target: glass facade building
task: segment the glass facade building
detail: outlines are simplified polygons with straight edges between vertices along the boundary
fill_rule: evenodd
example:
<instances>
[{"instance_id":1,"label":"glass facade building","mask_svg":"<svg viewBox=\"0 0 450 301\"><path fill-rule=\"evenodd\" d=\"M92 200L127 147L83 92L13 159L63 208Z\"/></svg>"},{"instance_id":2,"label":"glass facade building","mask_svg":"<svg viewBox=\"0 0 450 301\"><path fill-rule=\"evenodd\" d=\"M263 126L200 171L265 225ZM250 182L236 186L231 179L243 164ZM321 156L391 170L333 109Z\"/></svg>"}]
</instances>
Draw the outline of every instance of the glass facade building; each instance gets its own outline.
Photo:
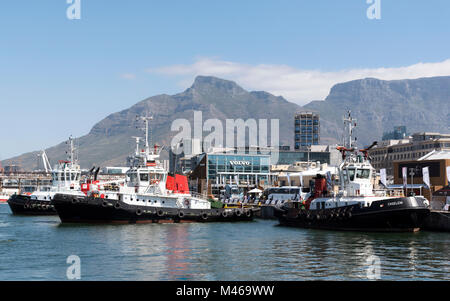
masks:
<instances>
[{"instance_id":1,"label":"glass facade building","mask_svg":"<svg viewBox=\"0 0 450 301\"><path fill-rule=\"evenodd\" d=\"M220 196L220 191L224 189L227 184L238 185L241 192L258 187L259 184L263 185L267 185L271 182L270 171L271 164L270 155L254 154L226 153L206 153L197 156L196 165L190 177L190 181L197 182L204 181L210 185L212 190L212 195ZM205 187L200 188L201 184L196 191L205 190Z\"/></svg>"},{"instance_id":2,"label":"glass facade building","mask_svg":"<svg viewBox=\"0 0 450 301\"><path fill-rule=\"evenodd\" d=\"M234 182L236 178L241 182L248 182L255 183L256 180L267 180L270 172L270 155L249 155L227 154L209 154L207 157L207 178L210 180L216 180L216 182L223 182L223 181L231 178Z\"/></svg>"},{"instance_id":3,"label":"glass facade building","mask_svg":"<svg viewBox=\"0 0 450 301\"><path fill-rule=\"evenodd\" d=\"M323 152L312 152L302 151L280 151L278 155L278 162L275 164L282 165L289 165L293 164L297 162L307 162L309 157L309 162L316 162L318 161L323 164L325 163L329 164L333 163L331 159L331 154L329 151Z\"/></svg>"},{"instance_id":4,"label":"glass facade building","mask_svg":"<svg viewBox=\"0 0 450 301\"><path fill-rule=\"evenodd\" d=\"M300 112L295 115L295 149L297 150L306 148L312 145L318 145L320 141L320 118L318 113L308 112Z\"/></svg>"}]
</instances>

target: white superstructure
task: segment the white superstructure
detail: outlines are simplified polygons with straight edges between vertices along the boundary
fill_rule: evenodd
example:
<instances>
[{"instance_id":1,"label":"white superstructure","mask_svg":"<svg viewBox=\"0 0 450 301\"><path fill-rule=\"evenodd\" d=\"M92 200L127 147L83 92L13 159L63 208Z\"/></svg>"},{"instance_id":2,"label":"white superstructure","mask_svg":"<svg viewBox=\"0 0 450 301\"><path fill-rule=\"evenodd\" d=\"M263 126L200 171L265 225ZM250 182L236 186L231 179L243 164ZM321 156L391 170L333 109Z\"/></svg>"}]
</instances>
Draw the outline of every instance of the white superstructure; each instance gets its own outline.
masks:
<instances>
[{"instance_id":1,"label":"white superstructure","mask_svg":"<svg viewBox=\"0 0 450 301\"><path fill-rule=\"evenodd\" d=\"M69 157L67 161L59 161L55 168L51 170L52 180L52 185L49 190L45 191L37 191L33 192L30 196L31 200L34 200L50 202L53 198L55 194L60 193L67 193L79 195L83 195L80 189L81 171L79 164L76 161L74 153L75 153L74 145L72 136L71 138L70 136L69 141ZM43 157L47 162L50 167L48 160L44 152ZM47 172L49 167L45 166Z\"/></svg>"},{"instance_id":2,"label":"white superstructure","mask_svg":"<svg viewBox=\"0 0 450 301\"><path fill-rule=\"evenodd\" d=\"M148 136L149 130L148 124L152 117L140 117L145 123L145 149L140 149L140 138L136 136L136 153L132 158L131 167L126 173L126 178L120 182L119 191L111 191L103 190L99 187L95 185L91 185L91 190L87 196L94 194L109 200L117 200L126 204L152 207L190 209L211 209L211 203L205 198L199 195L195 196L191 193L179 193L166 189L166 183L169 175L158 160L160 155L160 148L156 145L150 149Z\"/></svg>"},{"instance_id":3,"label":"white superstructure","mask_svg":"<svg viewBox=\"0 0 450 301\"><path fill-rule=\"evenodd\" d=\"M338 148L343 155L343 161L338 169L339 177L339 190L337 193L331 192L330 197L320 197L315 199L311 202L310 209L315 210L343 207L358 204L362 207L369 207L374 201L394 199L398 199L400 195L394 196L388 196L386 190L374 191L374 184L375 170L370 163L367 151L377 143L375 143L369 148L362 150L361 149L359 155L353 146L354 141L352 137L353 130L356 126L356 120L352 118L349 111L348 116L344 121L348 134L348 139L344 139L344 147Z\"/></svg>"}]
</instances>

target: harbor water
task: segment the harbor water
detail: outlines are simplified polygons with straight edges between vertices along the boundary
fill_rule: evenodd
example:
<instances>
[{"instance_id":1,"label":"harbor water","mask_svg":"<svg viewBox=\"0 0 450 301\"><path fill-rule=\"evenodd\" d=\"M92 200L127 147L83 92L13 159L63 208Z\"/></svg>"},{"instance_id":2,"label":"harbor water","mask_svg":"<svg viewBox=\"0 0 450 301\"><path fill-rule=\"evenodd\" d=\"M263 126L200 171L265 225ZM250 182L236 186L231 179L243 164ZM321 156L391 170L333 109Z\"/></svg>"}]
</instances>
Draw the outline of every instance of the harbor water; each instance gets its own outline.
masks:
<instances>
[{"instance_id":1,"label":"harbor water","mask_svg":"<svg viewBox=\"0 0 450 301\"><path fill-rule=\"evenodd\" d=\"M413 233L375 233L339 232L278 227L276 221L259 220L241 223L114 225L61 225L58 216L25 217L13 216L8 205L0 205L0 280L67 280L66 272L69 266L66 259L73 254L81 259L81 280L222 280L226 281L275 280L367 280L368 260L373 255L380 259L380 275L382 280L450 280L450 233L425 232Z\"/></svg>"}]
</instances>

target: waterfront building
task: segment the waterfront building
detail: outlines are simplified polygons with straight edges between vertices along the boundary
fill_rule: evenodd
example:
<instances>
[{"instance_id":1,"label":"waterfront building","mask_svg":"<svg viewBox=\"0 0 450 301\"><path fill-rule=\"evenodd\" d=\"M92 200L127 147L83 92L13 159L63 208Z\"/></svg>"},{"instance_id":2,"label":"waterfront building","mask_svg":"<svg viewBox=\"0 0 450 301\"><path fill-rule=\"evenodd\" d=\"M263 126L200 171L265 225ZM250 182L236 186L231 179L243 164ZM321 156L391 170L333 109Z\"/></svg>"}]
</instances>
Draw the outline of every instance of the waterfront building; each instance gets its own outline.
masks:
<instances>
[{"instance_id":1,"label":"waterfront building","mask_svg":"<svg viewBox=\"0 0 450 301\"><path fill-rule=\"evenodd\" d=\"M445 134L426 132L416 133L405 139L382 141L375 147L369 151L369 154L372 159L371 162L374 168L378 170L385 168L388 176L394 176L394 169L393 164L396 162L417 160L434 150L437 151L446 150L450 150L450 134Z\"/></svg>"},{"instance_id":2,"label":"waterfront building","mask_svg":"<svg viewBox=\"0 0 450 301\"><path fill-rule=\"evenodd\" d=\"M278 155L278 159L276 163L273 159L273 165L291 165L297 162L319 162L322 164L327 164L337 166L341 163L342 159L340 154L336 147L332 145L311 145L308 149L298 150L292 151L286 147L280 148Z\"/></svg>"},{"instance_id":3,"label":"waterfront building","mask_svg":"<svg viewBox=\"0 0 450 301\"><path fill-rule=\"evenodd\" d=\"M301 186L308 191L314 184L314 178L319 174L326 175L329 171L333 178L337 177L337 166L330 166L326 163L322 164L321 162L296 162L291 165L281 165L273 166L271 170L272 174L276 180L274 183L277 186Z\"/></svg>"},{"instance_id":4,"label":"waterfront building","mask_svg":"<svg viewBox=\"0 0 450 301\"><path fill-rule=\"evenodd\" d=\"M189 185L192 190L199 193L207 193L219 197L226 185L236 185L242 193L255 188L269 186L272 180L270 170L271 155L267 151L263 151L259 148L247 148L242 149L236 148L229 149L219 148L214 148L209 152L205 152L193 157L191 163L193 167L189 175Z\"/></svg>"},{"instance_id":5,"label":"waterfront building","mask_svg":"<svg viewBox=\"0 0 450 301\"><path fill-rule=\"evenodd\" d=\"M106 167L102 168L102 173L108 175L121 175L127 173L125 172L129 170L129 167Z\"/></svg>"},{"instance_id":6,"label":"waterfront building","mask_svg":"<svg viewBox=\"0 0 450 301\"><path fill-rule=\"evenodd\" d=\"M309 112L305 111L303 112L299 112L295 114L295 150L305 149L312 145L319 145L320 141L320 117L318 113L314 112Z\"/></svg>"},{"instance_id":7,"label":"waterfront building","mask_svg":"<svg viewBox=\"0 0 450 301\"><path fill-rule=\"evenodd\" d=\"M450 150L444 150L438 151L434 150L424 156L416 160L412 160L398 161L393 163L394 181L394 185L401 187L403 184L402 168L406 167L408 171L407 184L407 189L409 193L412 189L417 194L422 193L427 199L431 200L433 193L449 185L449 182L446 175L446 169L450 164ZM424 184L422 171L425 166L429 168L430 185L431 185L430 189ZM411 177L411 170L414 173Z\"/></svg>"}]
</instances>

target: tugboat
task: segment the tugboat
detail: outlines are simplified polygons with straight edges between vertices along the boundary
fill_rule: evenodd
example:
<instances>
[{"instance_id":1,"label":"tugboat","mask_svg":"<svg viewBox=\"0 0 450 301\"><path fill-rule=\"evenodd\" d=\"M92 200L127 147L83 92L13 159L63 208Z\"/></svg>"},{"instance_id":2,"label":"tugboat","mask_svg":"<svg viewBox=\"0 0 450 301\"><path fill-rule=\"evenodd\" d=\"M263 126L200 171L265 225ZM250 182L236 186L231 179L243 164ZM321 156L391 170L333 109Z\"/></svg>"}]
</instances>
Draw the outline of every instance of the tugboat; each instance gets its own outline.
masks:
<instances>
[{"instance_id":1,"label":"tugboat","mask_svg":"<svg viewBox=\"0 0 450 301\"><path fill-rule=\"evenodd\" d=\"M80 189L80 184L81 172L80 167L74 159L74 152L73 137L69 138L70 151L68 160L59 161L57 168L51 171L52 177L52 185L48 191L36 191L30 194L14 194L9 198L8 203L13 214L20 215L55 215L57 214L55 209L51 202L55 195L62 192L68 193L79 196L83 194Z\"/></svg>"},{"instance_id":2,"label":"tugboat","mask_svg":"<svg viewBox=\"0 0 450 301\"><path fill-rule=\"evenodd\" d=\"M123 224L136 223L172 223L197 222L252 221L257 208L212 208L211 203L206 197L189 192L186 176L179 175L169 176L165 169L161 166L158 160L161 150L158 146L149 147L148 134L148 123L151 117L141 117L145 123L145 149L141 150L139 146L140 138L136 138L136 153L130 159L130 168L126 174L126 178L119 183L116 191L102 189L102 185L88 184L86 195L82 196L64 193L56 194L52 202L60 218L63 223L119 223Z\"/></svg>"},{"instance_id":3,"label":"tugboat","mask_svg":"<svg viewBox=\"0 0 450 301\"><path fill-rule=\"evenodd\" d=\"M334 230L363 231L392 232L414 232L419 231L425 219L430 214L429 203L423 196L404 196L400 194L396 196L389 195L386 189L374 190L373 178L375 171L370 162L368 151L378 143L374 142L369 148L356 151L352 145L354 141L352 137L353 128L357 126L349 111L348 116L344 121L349 134L348 141L344 142L345 146L336 148L342 153L343 161L338 169L339 175L339 192L331 192L332 180L318 174L315 180L314 194L304 203L296 202L288 202L274 212L282 226Z\"/></svg>"}]
</instances>

